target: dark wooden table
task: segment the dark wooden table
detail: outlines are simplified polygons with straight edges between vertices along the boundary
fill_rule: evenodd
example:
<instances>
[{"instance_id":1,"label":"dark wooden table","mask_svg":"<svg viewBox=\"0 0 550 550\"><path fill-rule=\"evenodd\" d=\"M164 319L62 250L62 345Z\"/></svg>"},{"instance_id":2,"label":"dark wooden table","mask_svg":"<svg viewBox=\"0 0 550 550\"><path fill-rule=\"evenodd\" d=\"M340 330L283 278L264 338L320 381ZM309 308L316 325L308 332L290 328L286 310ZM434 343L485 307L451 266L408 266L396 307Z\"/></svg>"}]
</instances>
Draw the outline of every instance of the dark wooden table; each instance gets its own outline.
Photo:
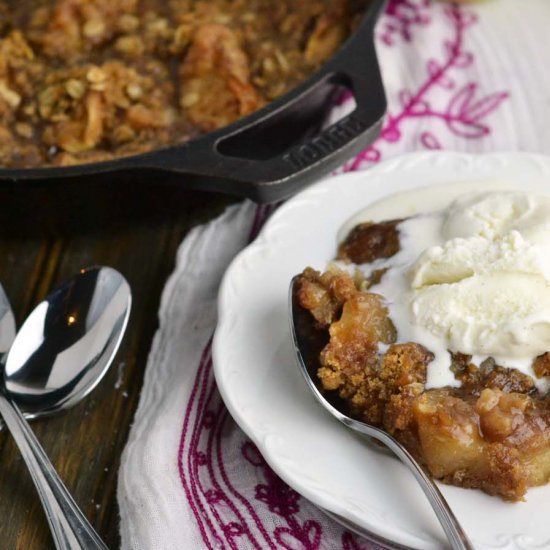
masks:
<instances>
[{"instance_id":1,"label":"dark wooden table","mask_svg":"<svg viewBox=\"0 0 550 550\"><path fill-rule=\"evenodd\" d=\"M161 291L173 267L176 249L190 228L215 217L236 198L164 187L82 187L53 184L46 189L16 186L0 189L0 281L10 299L19 326L33 308L53 287L74 274L83 266L99 264L114 266L127 277L133 292L133 308L126 335L112 367L96 390L76 407L55 417L34 421L32 427L61 477L88 518L110 548L119 548L119 521L116 490L119 461L138 402L148 353L157 324L157 313ZM54 547L41 505L23 461L9 434L2 432L0 436L0 545L2 549L40 550Z\"/></svg>"}]
</instances>

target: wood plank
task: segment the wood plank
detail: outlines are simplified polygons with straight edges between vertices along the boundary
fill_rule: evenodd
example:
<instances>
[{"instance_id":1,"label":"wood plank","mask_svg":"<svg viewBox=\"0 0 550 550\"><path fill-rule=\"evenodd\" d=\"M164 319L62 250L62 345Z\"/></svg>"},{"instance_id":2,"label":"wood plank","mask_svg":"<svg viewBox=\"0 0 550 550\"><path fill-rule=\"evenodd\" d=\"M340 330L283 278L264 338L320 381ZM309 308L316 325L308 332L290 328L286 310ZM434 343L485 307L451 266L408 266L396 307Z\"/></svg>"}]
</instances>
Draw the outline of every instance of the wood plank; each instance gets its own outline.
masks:
<instances>
[{"instance_id":1,"label":"wood plank","mask_svg":"<svg viewBox=\"0 0 550 550\"><path fill-rule=\"evenodd\" d=\"M51 288L87 265L101 264L116 267L128 278L133 291L134 303L128 330L113 366L93 394L71 410L52 418L34 421L33 428L73 496L110 548L119 547L116 487L120 458L139 398L145 364L156 327L160 294L173 265L178 244L189 229L218 215L229 204L235 200L225 196L183 191L177 188L143 187L138 189L100 187L77 189L54 185L51 189L9 189L0 191L3 206L0 212L0 225L7 230L0 235L0 280L9 296L19 324ZM28 473L10 436L4 432L0 436L0 539L2 547L39 550L53 547L46 520Z\"/></svg>"}]
</instances>

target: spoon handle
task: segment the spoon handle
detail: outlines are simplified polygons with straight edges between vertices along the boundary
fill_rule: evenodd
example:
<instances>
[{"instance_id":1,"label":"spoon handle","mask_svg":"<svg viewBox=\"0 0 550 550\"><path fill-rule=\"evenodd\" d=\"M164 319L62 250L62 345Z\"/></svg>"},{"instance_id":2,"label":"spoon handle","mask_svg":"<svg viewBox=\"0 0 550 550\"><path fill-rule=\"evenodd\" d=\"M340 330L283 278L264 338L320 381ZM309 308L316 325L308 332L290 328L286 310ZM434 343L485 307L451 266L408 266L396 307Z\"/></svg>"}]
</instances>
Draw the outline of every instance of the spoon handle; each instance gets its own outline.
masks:
<instances>
[{"instance_id":1,"label":"spoon handle","mask_svg":"<svg viewBox=\"0 0 550 550\"><path fill-rule=\"evenodd\" d=\"M98 535L80 510L61 480L30 427L15 403L0 392L0 412L16 443L29 470L42 502L52 533L56 547L61 550L95 549L108 550Z\"/></svg>"},{"instance_id":2,"label":"spoon handle","mask_svg":"<svg viewBox=\"0 0 550 550\"><path fill-rule=\"evenodd\" d=\"M410 469L429 501L444 531L453 550L474 550L474 547L451 509L435 483L427 474L406 448L390 435L382 430L347 417L340 417L340 421L354 430L374 438L382 442Z\"/></svg>"}]
</instances>

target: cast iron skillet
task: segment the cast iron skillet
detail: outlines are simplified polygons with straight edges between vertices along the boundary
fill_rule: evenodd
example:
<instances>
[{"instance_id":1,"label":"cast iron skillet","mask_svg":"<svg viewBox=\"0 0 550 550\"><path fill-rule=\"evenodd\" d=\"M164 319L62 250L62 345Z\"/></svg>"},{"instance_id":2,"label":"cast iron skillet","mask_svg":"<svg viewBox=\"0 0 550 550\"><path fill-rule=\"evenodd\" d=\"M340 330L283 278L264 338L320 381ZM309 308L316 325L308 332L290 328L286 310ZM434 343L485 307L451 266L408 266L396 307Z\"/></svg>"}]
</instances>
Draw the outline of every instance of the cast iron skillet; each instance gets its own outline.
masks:
<instances>
[{"instance_id":1,"label":"cast iron skillet","mask_svg":"<svg viewBox=\"0 0 550 550\"><path fill-rule=\"evenodd\" d=\"M0 169L0 182L13 182L41 184L53 181L64 181L82 184L97 181L113 183L168 183L192 189L221 192L244 196L259 202L270 202L284 199L341 164L362 150L378 136L386 108L386 101L374 47L373 28L386 0L372 0L359 27L338 52L313 76L293 90L254 113L224 128L183 144L110 161L66 167L51 167L32 169ZM348 88L353 94L357 105L354 111L328 128L320 129L326 117L329 104L341 88Z\"/></svg>"}]
</instances>

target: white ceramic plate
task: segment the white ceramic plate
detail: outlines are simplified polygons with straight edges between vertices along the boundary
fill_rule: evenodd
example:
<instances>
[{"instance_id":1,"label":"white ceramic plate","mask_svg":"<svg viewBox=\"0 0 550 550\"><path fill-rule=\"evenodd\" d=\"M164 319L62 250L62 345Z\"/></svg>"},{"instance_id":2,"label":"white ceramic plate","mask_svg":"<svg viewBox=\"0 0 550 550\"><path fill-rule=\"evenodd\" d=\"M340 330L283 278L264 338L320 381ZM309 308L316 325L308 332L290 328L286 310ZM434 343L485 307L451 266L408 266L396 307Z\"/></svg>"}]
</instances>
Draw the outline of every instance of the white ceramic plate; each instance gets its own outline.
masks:
<instances>
[{"instance_id":1,"label":"white ceramic plate","mask_svg":"<svg viewBox=\"0 0 550 550\"><path fill-rule=\"evenodd\" d=\"M275 472L302 495L360 531L405 546L424 550L448 547L444 535L422 492L407 469L397 461L356 436L328 415L314 400L301 376L293 356L287 309L287 295L290 278L308 265L322 270L335 253L337 232L346 221L361 208L392 193L430 185L447 185L454 182L476 181L480 183L497 180L513 183L520 181L528 188L550 181L550 158L520 153L509 153L473 156L453 153L437 152L403 156L362 172L327 179L309 188L286 203L274 214L257 240L236 258L226 273L219 296L219 322L214 341L214 362L216 379L224 400L235 420L254 442ZM549 511L550 507L550 486L529 490L526 502L510 504L476 491L441 485L442 491L478 549L550 549Z\"/></svg>"}]
</instances>

